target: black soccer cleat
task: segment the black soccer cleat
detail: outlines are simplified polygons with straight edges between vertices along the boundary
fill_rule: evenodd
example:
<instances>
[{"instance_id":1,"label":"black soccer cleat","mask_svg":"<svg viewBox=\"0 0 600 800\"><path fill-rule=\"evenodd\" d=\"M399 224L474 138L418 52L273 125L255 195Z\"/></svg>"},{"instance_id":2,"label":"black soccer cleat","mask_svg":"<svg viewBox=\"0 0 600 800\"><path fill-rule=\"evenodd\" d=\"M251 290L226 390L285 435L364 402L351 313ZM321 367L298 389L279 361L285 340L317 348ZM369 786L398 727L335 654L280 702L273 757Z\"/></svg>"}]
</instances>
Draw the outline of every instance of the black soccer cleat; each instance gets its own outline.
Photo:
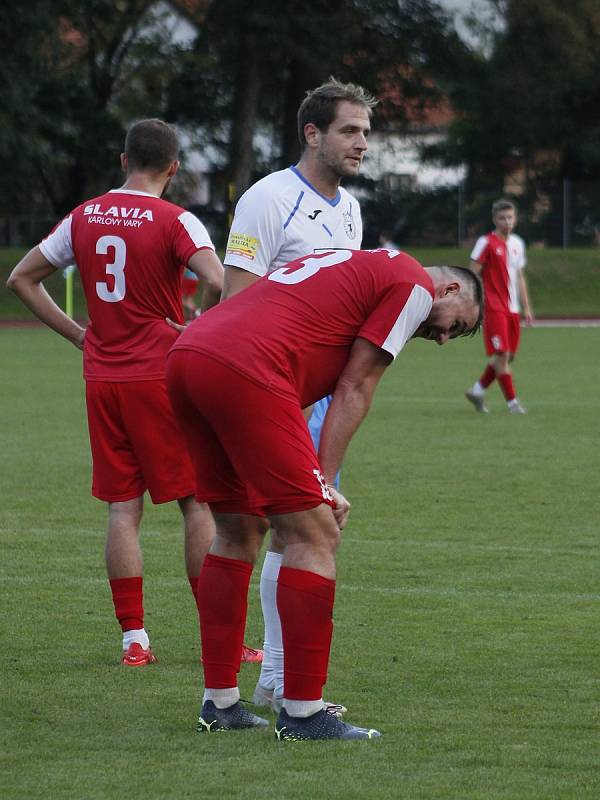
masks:
<instances>
[{"instance_id":1,"label":"black soccer cleat","mask_svg":"<svg viewBox=\"0 0 600 800\"><path fill-rule=\"evenodd\" d=\"M197 732L217 732L264 727L268 725L268 721L246 710L239 701L226 709L218 709L212 700L205 700L202 707L197 725Z\"/></svg>"},{"instance_id":2,"label":"black soccer cleat","mask_svg":"<svg viewBox=\"0 0 600 800\"><path fill-rule=\"evenodd\" d=\"M370 729L354 726L341 720L333 713L329 709L325 708L306 718L292 717L282 707L275 725L276 738L280 741L293 741L339 739L369 739L381 737L380 732L374 729Z\"/></svg>"}]
</instances>

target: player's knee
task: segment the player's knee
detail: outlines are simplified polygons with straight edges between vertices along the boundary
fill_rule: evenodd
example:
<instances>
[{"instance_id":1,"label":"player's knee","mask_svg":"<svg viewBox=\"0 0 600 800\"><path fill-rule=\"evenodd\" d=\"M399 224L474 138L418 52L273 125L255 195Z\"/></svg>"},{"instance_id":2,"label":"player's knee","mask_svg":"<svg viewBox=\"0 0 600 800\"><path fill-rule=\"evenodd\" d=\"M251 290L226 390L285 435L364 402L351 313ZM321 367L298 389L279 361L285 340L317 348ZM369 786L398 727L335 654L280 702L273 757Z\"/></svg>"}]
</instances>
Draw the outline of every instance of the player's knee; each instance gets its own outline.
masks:
<instances>
[{"instance_id":1,"label":"player's knee","mask_svg":"<svg viewBox=\"0 0 600 800\"><path fill-rule=\"evenodd\" d=\"M251 549L255 547L259 548L262 543L263 538L269 526L268 520L255 516L240 514L219 514L214 514L217 535L222 539L237 545L248 544Z\"/></svg>"},{"instance_id":2,"label":"player's knee","mask_svg":"<svg viewBox=\"0 0 600 800\"><path fill-rule=\"evenodd\" d=\"M311 510L285 516L275 523L281 540L286 544L303 544L310 548L324 550L335 553L340 540L340 531L330 507L324 504Z\"/></svg>"},{"instance_id":3,"label":"player's knee","mask_svg":"<svg viewBox=\"0 0 600 800\"><path fill-rule=\"evenodd\" d=\"M493 365L495 370L497 374L501 374L507 371L508 366L509 362L509 354L505 352L495 353L493 360Z\"/></svg>"}]
</instances>

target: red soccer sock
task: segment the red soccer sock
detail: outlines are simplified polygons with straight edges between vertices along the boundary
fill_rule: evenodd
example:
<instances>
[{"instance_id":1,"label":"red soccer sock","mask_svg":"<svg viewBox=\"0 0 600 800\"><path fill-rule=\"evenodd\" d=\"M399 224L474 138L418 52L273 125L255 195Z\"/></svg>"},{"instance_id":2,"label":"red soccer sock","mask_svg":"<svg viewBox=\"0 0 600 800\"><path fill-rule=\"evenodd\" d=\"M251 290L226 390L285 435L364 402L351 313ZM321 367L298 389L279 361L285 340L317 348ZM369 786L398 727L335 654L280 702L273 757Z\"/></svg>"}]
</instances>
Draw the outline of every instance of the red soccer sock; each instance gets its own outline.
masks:
<instances>
[{"instance_id":1,"label":"red soccer sock","mask_svg":"<svg viewBox=\"0 0 600 800\"><path fill-rule=\"evenodd\" d=\"M319 700L322 696L322 688L326 682L333 627L332 618L335 594L335 581L311 572L282 566L278 576L277 604L281 620L284 654L284 698L292 700Z\"/></svg>"},{"instance_id":2,"label":"red soccer sock","mask_svg":"<svg viewBox=\"0 0 600 800\"><path fill-rule=\"evenodd\" d=\"M121 626L123 632L131 630L138 630L144 628L143 589L143 577L128 577L124 578L109 579L116 616Z\"/></svg>"},{"instance_id":3,"label":"red soccer sock","mask_svg":"<svg viewBox=\"0 0 600 800\"><path fill-rule=\"evenodd\" d=\"M198 579L196 596L200 618L202 649L202 659L206 688L215 689L225 689L237 686L237 674L240 668L242 647L246 621L248 588L253 566L247 562L208 554L205 559L202 570Z\"/></svg>"},{"instance_id":4,"label":"red soccer sock","mask_svg":"<svg viewBox=\"0 0 600 800\"><path fill-rule=\"evenodd\" d=\"M498 376L498 381L502 390L504 397L508 403L516 397L516 393L513 382L511 373L506 373Z\"/></svg>"},{"instance_id":5,"label":"red soccer sock","mask_svg":"<svg viewBox=\"0 0 600 800\"><path fill-rule=\"evenodd\" d=\"M482 388L485 389L494 381L496 377L496 373L492 365L488 364L485 370L479 380L479 382Z\"/></svg>"}]
</instances>

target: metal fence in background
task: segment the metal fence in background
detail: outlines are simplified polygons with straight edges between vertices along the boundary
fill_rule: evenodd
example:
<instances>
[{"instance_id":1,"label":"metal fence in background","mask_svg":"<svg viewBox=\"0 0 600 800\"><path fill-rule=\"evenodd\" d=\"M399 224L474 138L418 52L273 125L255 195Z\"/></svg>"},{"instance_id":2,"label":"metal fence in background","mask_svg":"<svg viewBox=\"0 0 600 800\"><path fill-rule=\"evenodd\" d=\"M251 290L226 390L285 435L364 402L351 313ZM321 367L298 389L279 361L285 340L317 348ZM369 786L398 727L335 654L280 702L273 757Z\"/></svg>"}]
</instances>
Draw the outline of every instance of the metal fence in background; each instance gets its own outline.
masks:
<instances>
[{"instance_id":1,"label":"metal fence in background","mask_svg":"<svg viewBox=\"0 0 600 800\"><path fill-rule=\"evenodd\" d=\"M600 182L577 182L565 180L537 186L535 192L510 193L501 184L473 190L467 184L433 189L402 190L392 193L375 188L371 195L365 193L361 198L365 226L366 246L374 246L381 235L402 245L443 246L464 246L492 228L491 207L495 200L505 197L515 202L518 210L518 233L530 244L554 247L600 247Z\"/></svg>"},{"instance_id":2,"label":"metal fence in background","mask_svg":"<svg viewBox=\"0 0 600 800\"><path fill-rule=\"evenodd\" d=\"M600 182L565 180L558 182L550 182L537 186L535 192L512 194L500 185L472 191L464 184L433 189L401 188L393 193L382 183L361 187L359 192L365 231L363 247L376 247L383 237L404 246L468 246L477 236L492 229L491 205L498 198L507 197L516 203L519 215L517 232L530 244L557 247L600 247ZM50 232L58 220L45 215L29 216L19 215L0 219L0 247L24 247L34 245ZM196 206L192 209L208 226L217 247L223 247L226 241L229 215L222 207Z\"/></svg>"}]
</instances>

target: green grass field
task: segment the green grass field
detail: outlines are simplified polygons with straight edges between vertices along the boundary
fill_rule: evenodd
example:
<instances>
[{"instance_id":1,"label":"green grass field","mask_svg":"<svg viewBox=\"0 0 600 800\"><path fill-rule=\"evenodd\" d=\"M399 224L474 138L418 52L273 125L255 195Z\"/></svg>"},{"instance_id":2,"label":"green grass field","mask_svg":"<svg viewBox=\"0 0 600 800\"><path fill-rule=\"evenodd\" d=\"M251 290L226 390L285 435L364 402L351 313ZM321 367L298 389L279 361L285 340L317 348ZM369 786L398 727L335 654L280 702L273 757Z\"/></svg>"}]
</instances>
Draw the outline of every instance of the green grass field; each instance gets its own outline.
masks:
<instances>
[{"instance_id":1,"label":"green grass field","mask_svg":"<svg viewBox=\"0 0 600 800\"><path fill-rule=\"evenodd\" d=\"M361 798L422 800L596 800L600 795L600 734L598 530L599 511L597 430L600 411L600 388L593 354L600 352L600 329L526 329L515 373L520 395L531 412L523 418L507 415L496 387L490 394L491 415L476 415L462 394L483 367L482 339L456 341L442 348L415 340L384 377L372 410L351 447L342 480L353 509L340 552L333 652L326 697L348 705L348 720L380 728L383 738L373 742L278 744L271 730L207 736L194 733L201 692L196 615L183 567L179 513L175 506L148 507L143 529L146 576L146 620L160 664L137 671L119 667L120 638L103 569L105 506L89 497L89 459L79 352L45 329L0 329L0 356L3 366L1 675L0 793L4 799L175 800L217 795L227 798ZM247 639L256 646L261 635L256 569L253 581ZM244 664L240 678L242 696L250 697L259 670Z\"/></svg>"},{"instance_id":2,"label":"green grass field","mask_svg":"<svg viewBox=\"0 0 600 800\"><path fill-rule=\"evenodd\" d=\"M564 250L550 249L531 249L528 253L528 277L535 313L541 317L568 316L600 316L600 254L593 248ZM3 288L10 271L25 251L21 249L0 249L0 319L27 319L32 317L13 294ZM407 251L427 266L442 264L468 265L469 249L418 248L406 247ZM64 308L65 282L61 271L49 278L44 285L60 305ZM77 273L74 280L74 316L79 319L86 318L85 303Z\"/></svg>"}]
</instances>

